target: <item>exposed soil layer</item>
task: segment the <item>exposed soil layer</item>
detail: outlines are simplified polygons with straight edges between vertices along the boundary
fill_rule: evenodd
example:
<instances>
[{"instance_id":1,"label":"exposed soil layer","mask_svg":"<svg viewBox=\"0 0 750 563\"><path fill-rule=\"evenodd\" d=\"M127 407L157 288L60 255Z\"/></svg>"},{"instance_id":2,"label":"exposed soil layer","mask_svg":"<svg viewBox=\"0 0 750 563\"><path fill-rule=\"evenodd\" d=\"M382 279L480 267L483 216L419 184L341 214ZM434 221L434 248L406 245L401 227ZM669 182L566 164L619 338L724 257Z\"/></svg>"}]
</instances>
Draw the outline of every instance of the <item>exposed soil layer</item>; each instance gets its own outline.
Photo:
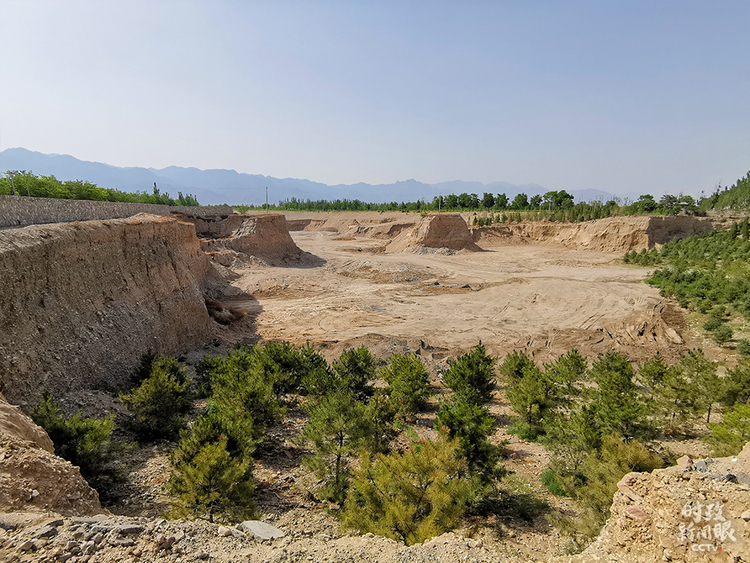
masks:
<instances>
[{"instance_id":1,"label":"exposed soil layer","mask_svg":"<svg viewBox=\"0 0 750 563\"><path fill-rule=\"evenodd\" d=\"M204 294L217 296L224 284L201 249L193 226L171 218L149 215L137 215L127 219L44 225L0 231L0 282L5 296L0 302L0 389L12 403L36 404L45 390L60 396L73 390L95 386L116 387L147 349L161 353L177 355L214 337L214 327L204 303Z\"/></svg>"}]
</instances>

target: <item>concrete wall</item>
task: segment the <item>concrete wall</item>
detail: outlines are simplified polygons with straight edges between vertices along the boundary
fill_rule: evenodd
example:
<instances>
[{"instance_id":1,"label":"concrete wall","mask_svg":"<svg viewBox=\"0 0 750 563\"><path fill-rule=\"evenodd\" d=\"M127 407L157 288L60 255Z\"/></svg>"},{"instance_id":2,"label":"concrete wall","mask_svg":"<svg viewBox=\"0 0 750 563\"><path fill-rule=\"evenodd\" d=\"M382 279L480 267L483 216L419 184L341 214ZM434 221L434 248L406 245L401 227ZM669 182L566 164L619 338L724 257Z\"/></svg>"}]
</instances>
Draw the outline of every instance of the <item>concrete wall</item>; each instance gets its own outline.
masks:
<instances>
[{"instance_id":1,"label":"concrete wall","mask_svg":"<svg viewBox=\"0 0 750 563\"><path fill-rule=\"evenodd\" d=\"M95 201L40 198L0 195L0 228L16 228L31 225L107 219L125 218L141 213L149 213L163 215L179 213L192 217L211 217L232 215L233 211L230 206L203 206L191 207Z\"/></svg>"}]
</instances>

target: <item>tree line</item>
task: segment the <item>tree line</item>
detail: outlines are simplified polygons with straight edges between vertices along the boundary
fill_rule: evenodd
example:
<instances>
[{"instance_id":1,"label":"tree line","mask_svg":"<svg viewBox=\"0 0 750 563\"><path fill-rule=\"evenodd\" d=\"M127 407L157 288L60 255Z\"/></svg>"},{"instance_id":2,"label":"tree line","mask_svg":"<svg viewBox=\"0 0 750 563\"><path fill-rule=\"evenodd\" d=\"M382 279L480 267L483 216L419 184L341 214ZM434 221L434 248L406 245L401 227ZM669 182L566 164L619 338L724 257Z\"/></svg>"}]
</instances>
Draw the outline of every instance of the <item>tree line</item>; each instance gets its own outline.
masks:
<instances>
[{"instance_id":1,"label":"tree line","mask_svg":"<svg viewBox=\"0 0 750 563\"><path fill-rule=\"evenodd\" d=\"M89 182L80 180L68 181L60 181L52 175L46 176L37 176L30 172L24 171L7 171L4 178L0 178L0 195L15 195L19 196L117 202L155 204L174 206L198 206L200 202L192 195L183 196L180 191L176 199L170 197L168 193L161 193L155 183L150 194L145 191L136 193L124 192L110 188L103 188Z\"/></svg>"},{"instance_id":2,"label":"tree line","mask_svg":"<svg viewBox=\"0 0 750 563\"><path fill-rule=\"evenodd\" d=\"M279 211L366 211L435 212L439 211L462 212L484 212L491 215L477 218L477 225L505 222L511 220L545 220L571 222L592 220L612 216L646 214L675 215L684 209L689 213L699 215L705 213L691 196L685 195L676 196L666 195L657 202L651 195L643 195L633 203L622 205L618 198L604 202L599 201L574 203L574 197L564 190L547 192L543 195L534 195L530 197L525 193L518 194L511 200L504 194L483 193L481 197L476 194L461 193L435 196L432 201L419 200L411 202L367 203L357 199L315 200L285 199L276 204L234 206L239 211L269 209Z\"/></svg>"}]
</instances>

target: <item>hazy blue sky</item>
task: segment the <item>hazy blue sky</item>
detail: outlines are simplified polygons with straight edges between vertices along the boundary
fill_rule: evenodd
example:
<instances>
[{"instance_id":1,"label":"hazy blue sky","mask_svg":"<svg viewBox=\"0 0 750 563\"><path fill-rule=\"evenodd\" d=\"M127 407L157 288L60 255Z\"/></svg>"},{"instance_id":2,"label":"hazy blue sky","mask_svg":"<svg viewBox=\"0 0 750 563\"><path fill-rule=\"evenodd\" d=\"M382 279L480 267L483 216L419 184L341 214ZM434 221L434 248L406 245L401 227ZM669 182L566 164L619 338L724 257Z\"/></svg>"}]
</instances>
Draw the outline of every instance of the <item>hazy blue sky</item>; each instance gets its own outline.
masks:
<instances>
[{"instance_id":1,"label":"hazy blue sky","mask_svg":"<svg viewBox=\"0 0 750 563\"><path fill-rule=\"evenodd\" d=\"M279 177L300 177L327 183L387 183L410 178L429 183L459 179L541 184L551 190L596 188L611 192L709 192L719 181L729 185L750 168L750 0L456 1L241 2L0 0L0 149L19 147L123 166L224 168Z\"/></svg>"}]
</instances>

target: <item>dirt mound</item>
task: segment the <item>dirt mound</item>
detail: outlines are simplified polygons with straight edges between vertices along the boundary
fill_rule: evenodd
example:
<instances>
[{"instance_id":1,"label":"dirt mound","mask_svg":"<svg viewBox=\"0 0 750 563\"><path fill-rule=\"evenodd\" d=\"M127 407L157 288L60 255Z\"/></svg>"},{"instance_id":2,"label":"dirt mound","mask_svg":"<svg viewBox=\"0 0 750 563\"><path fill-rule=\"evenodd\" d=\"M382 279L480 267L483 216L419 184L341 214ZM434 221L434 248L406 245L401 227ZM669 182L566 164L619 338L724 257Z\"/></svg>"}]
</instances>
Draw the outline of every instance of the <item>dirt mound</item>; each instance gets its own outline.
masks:
<instances>
[{"instance_id":1,"label":"dirt mound","mask_svg":"<svg viewBox=\"0 0 750 563\"><path fill-rule=\"evenodd\" d=\"M285 216L276 214L272 215L236 215L228 217L225 221L220 221L218 225L210 225L211 229L206 228L200 233L217 237L201 239L201 246L205 252L218 253L234 252L237 259L248 261L258 260L268 265L277 266L299 262L305 257L305 253L295 244L290 235ZM226 255L219 258L219 263L225 266L228 259ZM230 229L230 234L224 234Z\"/></svg>"},{"instance_id":2,"label":"dirt mound","mask_svg":"<svg viewBox=\"0 0 750 563\"><path fill-rule=\"evenodd\" d=\"M386 253L398 253L408 251L418 251L422 249L448 249L454 251L464 250L475 251L481 250L474 241L464 219L459 214L436 214L427 216L413 227L401 231L386 247Z\"/></svg>"},{"instance_id":3,"label":"dirt mound","mask_svg":"<svg viewBox=\"0 0 750 563\"><path fill-rule=\"evenodd\" d=\"M472 230L473 240L481 244L553 243L573 248L601 251L623 252L659 246L675 238L683 238L713 230L714 226L712 220L688 216L636 216L632 217L611 217L589 222L577 223L557 223L545 221L531 221L476 228Z\"/></svg>"},{"instance_id":4,"label":"dirt mound","mask_svg":"<svg viewBox=\"0 0 750 563\"><path fill-rule=\"evenodd\" d=\"M686 456L680 459L677 466L648 473L629 473L620 481L611 510L611 517L596 542L578 556L556 559L555 562L588 563L610 562L653 563L668 561L692 562L697 561L736 562L745 561L750 549L750 442L737 457L702 460L694 463Z\"/></svg>"},{"instance_id":5,"label":"dirt mound","mask_svg":"<svg viewBox=\"0 0 750 563\"><path fill-rule=\"evenodd\" d=\"M0 389L12 403L35 405L45 390L59 396L70 390L83 387L119 385L144 352L150 348L159 353L176 354L202 344L215 336L215 324L209 317L204 300L204 292L214 298L222 283L201 248L193 226L168 217L139 214L133 218L36 226L0 231L0 284L6 297L0 303Z\"/></svg>"},{"instance_id":6,"label":"dirt mound","mask_svg":"<svg viewBox=\"0 0 750 563\"><path fill-rule=\"evenodd\" d=\"M78 468L55 456L52 443L46 433L18 409L8 404L0 394L0 512L27 512L52 511L67 515L97 514L102 511L97 494L81 476Z\"/></svg>"}]
</instances>

